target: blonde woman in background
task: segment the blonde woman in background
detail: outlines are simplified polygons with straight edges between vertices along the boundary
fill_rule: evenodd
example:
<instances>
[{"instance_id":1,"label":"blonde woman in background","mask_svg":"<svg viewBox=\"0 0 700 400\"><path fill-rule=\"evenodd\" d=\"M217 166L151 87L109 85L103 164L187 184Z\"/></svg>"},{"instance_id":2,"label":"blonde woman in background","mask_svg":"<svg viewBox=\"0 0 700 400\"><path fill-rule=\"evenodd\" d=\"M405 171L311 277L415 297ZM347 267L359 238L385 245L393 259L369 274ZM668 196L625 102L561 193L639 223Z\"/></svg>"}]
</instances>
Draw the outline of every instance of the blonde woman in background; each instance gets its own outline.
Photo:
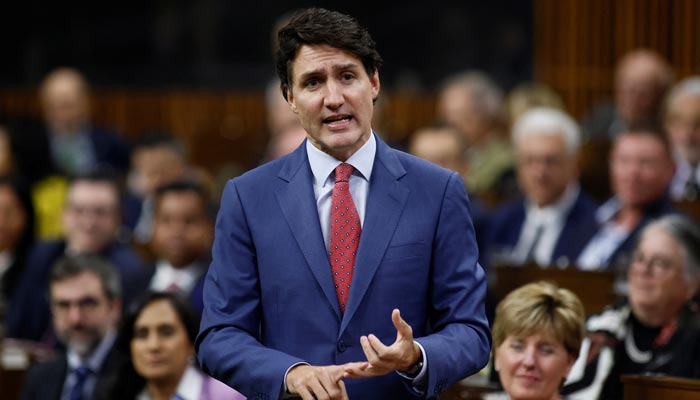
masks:
<instances>
[{"instance_id":1,"label":"blonde woman in background","mask_svg":"<svg viewBox=\"0 0 700 400\"><path fill-rule=\"evenodd\" d=\"M494 351L494 365L507 396L500 394L488 396L488 399L510 398L514 400L529 399L555 400L562 398L558 392L577 357L584 335L585 314L583 305L575 294L568 290L547 282L538 282L525 285L512 292L499 303L492 331Z\"/></svg>"}]
</instances>

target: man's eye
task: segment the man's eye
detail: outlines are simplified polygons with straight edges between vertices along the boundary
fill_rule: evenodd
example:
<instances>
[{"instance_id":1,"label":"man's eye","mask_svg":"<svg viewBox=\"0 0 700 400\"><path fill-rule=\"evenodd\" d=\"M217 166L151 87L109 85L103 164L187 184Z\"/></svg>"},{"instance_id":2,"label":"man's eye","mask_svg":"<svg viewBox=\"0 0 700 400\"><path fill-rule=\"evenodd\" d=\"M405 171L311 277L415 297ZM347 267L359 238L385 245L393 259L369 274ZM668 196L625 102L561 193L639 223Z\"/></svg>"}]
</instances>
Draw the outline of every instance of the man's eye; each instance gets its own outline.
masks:
<instances>
[{"instance_id":1,"label":"man's eye","mask_svg":"<svg viewBox=\"0 0 700 400\"><path fill-rule=\"evenodd\" d=\"M318 86L319 82L318 80L314 79L306 81L305 86L308 87L314 87Z\"/></svg>"}]
</instances>

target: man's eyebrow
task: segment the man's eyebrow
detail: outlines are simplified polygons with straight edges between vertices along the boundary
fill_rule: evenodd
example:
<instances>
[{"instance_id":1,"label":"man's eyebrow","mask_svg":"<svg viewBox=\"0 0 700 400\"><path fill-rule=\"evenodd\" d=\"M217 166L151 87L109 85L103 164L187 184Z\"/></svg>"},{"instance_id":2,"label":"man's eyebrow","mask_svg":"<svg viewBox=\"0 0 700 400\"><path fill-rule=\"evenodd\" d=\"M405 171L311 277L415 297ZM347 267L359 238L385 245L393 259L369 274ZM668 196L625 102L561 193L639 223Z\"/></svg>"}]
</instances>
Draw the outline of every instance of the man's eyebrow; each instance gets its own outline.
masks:
<instances>
[{"instance_id":1,"label":"man's eyebrow","mask_svg":"<svg viewBox=\"0 0 700 400\"><path fill-rule=\"evenodd\" d=\"M360 66L356 63L350 62L352 63L341 64L332 66L333 71L335 72L347 70L356 69ZM314 76L323 75L323 68L319 68L313 70L307 71L303 73L299 76L299 80L302 81L309 78Z\"/></svg>"}]
</instances>

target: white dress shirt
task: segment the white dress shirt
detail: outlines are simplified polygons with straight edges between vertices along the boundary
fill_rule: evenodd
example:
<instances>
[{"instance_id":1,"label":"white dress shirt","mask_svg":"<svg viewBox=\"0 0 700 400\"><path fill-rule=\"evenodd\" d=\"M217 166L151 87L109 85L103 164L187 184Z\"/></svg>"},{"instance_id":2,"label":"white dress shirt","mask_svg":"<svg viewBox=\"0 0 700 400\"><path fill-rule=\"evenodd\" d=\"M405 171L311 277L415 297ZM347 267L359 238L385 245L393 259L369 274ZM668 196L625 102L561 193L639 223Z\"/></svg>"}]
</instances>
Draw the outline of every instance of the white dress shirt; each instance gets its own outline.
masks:
<instances>
[{"instance_id":1,"label":"white dress shirt","mask_svg":"<svg viewBox=\"0 0 700 400\"><path fill-rule=\"evenodd\" d=\"M565 225L567 216L574 204L580 192L579 184L575 183L569 185L560 198L555 203L542 207L528 201L526 205L526 217L522 227L519 240L513 252L515 264L524 264L533 244L537 247L533 248L533 261L540 266L546 267L552 265L552 255L560 235ZM538 241L537 239L537 230L542 230Z\"/></svg>"},{"instance_id":2,"label":"white dress shirt","mask_svg":"<svg viewBox=\"0 0 700 400\"><path fill-rule=\"evenodd\" d=\"M174 395L186 400L199 400L204 381L202 373L192 366L188 364L179 382ZM153 400L153 398L148 391L146 387L137 395L136 400Z\"/></svg>"},{"instance_id":3,"label":"white dress shirt","mask_svg":"<svg viewBox=\"0 0 700 400\"><path fill-rule=\"evenodd\" d=\"M631 231L617 224L614 219L620 209L620 203L617 197L613 197L597 209L595 216L598 223L601 227L598 231L589 241L581 253L576 264L580 270L601 270L608 267L611 257L619 247L627 238Z\"/></svg>"},{"instance_id":4,"label":"white dress shirt","mask_svg":"<svg viewBox=\"0 0 700 400\"><path fill-rule=\"evenodd\" d=\"M689 182L693 182L700 183L700 166L692 166L679 156L675 156L676 170L670 185L670 192L672 200L682 200L685 198L686 188Z\"/></svg>"},{"instance_id":5,"label":"white dress shirt","mask_svg":"<svg viewBox=\"0 0 700 400\"><path fill-rule=\"evenodd\" d=\"M190 293L199 279L205 271L200 264L196 262L181 268L175 268L169 263L163 260L159 260L156 265L156 271L150 283L150 289L157 291L167 291L172 290L173 286L177 287L179 292L184 293Z\"/></svg>"}]
</instances>

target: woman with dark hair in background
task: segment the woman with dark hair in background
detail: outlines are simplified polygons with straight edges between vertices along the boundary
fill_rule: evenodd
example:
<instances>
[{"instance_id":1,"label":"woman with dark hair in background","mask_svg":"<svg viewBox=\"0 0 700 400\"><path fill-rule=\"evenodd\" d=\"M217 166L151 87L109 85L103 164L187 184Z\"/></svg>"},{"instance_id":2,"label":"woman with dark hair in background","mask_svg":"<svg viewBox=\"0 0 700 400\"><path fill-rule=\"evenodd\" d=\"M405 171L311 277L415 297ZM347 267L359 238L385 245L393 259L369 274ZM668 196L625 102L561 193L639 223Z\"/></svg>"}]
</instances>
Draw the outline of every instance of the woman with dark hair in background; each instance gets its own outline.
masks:
<instances>
[{"instance_id":1,"label":"woman with dark hair in background","mask_svg":"<svg viewBox=\"0 0 700 400\"><path fill-rule=\"evenodd\" d=\"M117 345L117 349L127 356L129 361L118 370L107 393L108 399L131 400L238 400L246 398L222 383L202 373L195 365L194 341L198 330L198 322L186 301L171 292L149 292L129 307L123 320Z\"/></svg>"},{"instance_id":2,"label":"woman with dark hair in background","mask_svg":"<svg viewBox=\"0 0 700 400\"><path fill-rule=\"evenodd\" d=\"M11 300L16 286L16 281L25 265L26 256L34 240L35 234L35 216L30 191L25 181L17 176L0 176L0 322L4 320L6 307Z\"/></svg>"}]
</instances>

